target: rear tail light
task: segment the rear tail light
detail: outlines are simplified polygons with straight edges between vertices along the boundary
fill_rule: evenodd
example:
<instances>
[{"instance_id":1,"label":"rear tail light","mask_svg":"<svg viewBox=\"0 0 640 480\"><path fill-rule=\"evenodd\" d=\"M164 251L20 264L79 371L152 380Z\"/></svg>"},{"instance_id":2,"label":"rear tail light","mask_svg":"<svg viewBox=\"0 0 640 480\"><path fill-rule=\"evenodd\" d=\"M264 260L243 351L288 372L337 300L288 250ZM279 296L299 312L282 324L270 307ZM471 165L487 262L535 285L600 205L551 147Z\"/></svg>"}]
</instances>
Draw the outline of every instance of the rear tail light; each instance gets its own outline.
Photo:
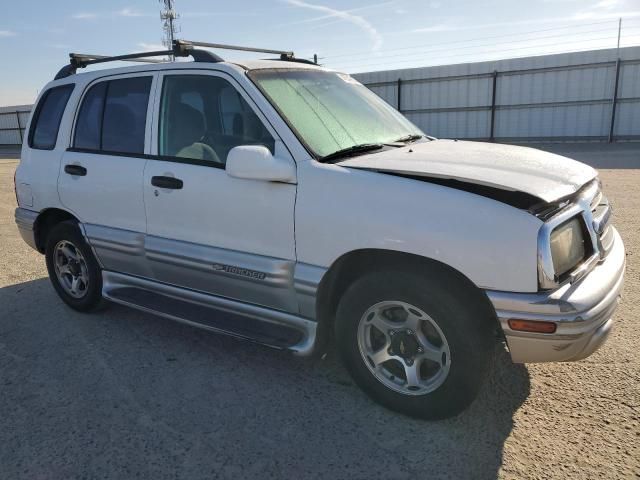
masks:
<instances>
[{"instance_id":1,"label":"rear tail light","mask_svg":"<svg viewBox=\"0 0 640 480\"><path fill-rule=\"evenodd\" d=\"M556 324L552 322L538 321L534 321L515 319L509 319L508 324L511 329L515 331L519 331L537 333L543 333L550 334L555 332L557 328Z\"/></svg>"}]
</instances>

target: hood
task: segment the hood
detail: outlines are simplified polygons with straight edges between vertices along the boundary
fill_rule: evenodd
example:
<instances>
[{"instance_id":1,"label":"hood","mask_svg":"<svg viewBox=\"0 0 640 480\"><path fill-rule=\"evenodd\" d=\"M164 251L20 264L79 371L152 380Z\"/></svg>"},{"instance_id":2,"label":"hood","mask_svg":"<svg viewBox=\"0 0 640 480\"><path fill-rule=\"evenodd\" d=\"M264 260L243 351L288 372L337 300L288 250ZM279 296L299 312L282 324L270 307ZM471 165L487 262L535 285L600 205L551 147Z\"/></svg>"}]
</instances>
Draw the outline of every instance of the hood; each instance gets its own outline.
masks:
<instances>
[{"instance_id":1,"label":"hood","mask_svg":"<svg viewBox=\"0 0 640 480\"><path fill-rule=\"evenodd\" d=\"M531 148L508 145L466 141L442 140L434 140L409 145L405 147L354 157L339 163L340 166L384 172L441 179L450 179L509 191L522 192L536 197L546 202L552 202L571 195L597 176L596 170L589 166L562 156Z\"/></svg>"}]
</instances>

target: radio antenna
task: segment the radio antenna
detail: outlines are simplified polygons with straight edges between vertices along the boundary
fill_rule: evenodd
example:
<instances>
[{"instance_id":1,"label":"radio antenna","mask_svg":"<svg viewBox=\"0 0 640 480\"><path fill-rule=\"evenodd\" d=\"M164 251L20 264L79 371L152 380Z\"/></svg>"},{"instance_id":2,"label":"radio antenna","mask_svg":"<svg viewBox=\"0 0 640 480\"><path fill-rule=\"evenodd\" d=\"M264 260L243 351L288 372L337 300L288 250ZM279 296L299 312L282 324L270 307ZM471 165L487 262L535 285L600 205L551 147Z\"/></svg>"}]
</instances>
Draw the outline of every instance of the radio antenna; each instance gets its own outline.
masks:
<instances>
[{"instance_id":1,"label":"radio antenna","mask_svg":"<svg viewBox=\"0 0 640 480\"><path fill-rule=\"evenodd\" d=\"M162 43L166 46L168 50L172 49L176 35L180 31L177 25L176 21L179 17L175 10L175 0L159 0L163 8L161 9L160 14L161 21L163 22L163 28L164 34ZM171 54L170 59L174 61L175 56Z\"/></svg>"}]
</instances>

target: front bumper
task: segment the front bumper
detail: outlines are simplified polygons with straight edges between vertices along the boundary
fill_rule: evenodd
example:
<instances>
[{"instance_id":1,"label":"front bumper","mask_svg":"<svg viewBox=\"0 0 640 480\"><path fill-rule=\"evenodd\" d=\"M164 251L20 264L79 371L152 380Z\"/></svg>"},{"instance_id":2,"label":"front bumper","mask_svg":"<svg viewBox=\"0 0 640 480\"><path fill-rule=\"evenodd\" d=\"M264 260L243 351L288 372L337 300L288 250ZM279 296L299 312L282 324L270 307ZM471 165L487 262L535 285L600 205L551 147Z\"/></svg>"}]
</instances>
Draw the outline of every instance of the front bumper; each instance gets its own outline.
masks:
<instances>
[{"instance_id":1,"label":"front bumper","mask_svg":"<svg viewBox=\"0 0 640 480\"><path fill-rule=\"evenodd\" d=\"M512 359L515 363L574 361L585 358L597 350L605 341L612 327L612 316L618 304L623 286L625 266L625 252L622 239L614 228L614 243L606 258L587 275L573 284L566 284L553 291L531 294L491 291L486 292L494 307L504 333ZM553 322L557 324L557 330L554 334L531 333L512 330L508 324L508 319L517 319L537 321Z\"/></svg>"},{"instance_id":2,"label":"front bumper","mask_svg":"<svg viewBox=\"0 0 640 480\"><path fill-rule=\"evenodd\" d=\"M34 227L37 218L40 213L22 208L16 208L15 213L15 221L21 236L28 245L37 250Z\"/></svg>"}]
</instances>

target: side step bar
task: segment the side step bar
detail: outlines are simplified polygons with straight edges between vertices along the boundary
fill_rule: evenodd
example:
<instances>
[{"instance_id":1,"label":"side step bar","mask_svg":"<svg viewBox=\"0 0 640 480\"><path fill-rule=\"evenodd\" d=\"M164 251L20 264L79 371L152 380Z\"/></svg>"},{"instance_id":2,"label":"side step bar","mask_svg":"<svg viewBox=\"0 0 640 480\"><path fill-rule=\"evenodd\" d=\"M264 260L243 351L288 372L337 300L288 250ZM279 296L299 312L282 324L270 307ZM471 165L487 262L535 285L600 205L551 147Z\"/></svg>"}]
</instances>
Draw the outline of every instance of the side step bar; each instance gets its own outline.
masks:
<instances>
[{"instance_id":1,"label":"side step bar","mask_svg":"<svg viewBox=\"0 0 640 480\"><path fill-rule=\"evenodd\" d=\"M229 299L132 276L103 270L103 296L107 299L123 305L211 331L255 342L275 348L291 350L297 355L306 356L313 352L316 334L316 322L291 314Z\"/></svg>"}]
</instances>

